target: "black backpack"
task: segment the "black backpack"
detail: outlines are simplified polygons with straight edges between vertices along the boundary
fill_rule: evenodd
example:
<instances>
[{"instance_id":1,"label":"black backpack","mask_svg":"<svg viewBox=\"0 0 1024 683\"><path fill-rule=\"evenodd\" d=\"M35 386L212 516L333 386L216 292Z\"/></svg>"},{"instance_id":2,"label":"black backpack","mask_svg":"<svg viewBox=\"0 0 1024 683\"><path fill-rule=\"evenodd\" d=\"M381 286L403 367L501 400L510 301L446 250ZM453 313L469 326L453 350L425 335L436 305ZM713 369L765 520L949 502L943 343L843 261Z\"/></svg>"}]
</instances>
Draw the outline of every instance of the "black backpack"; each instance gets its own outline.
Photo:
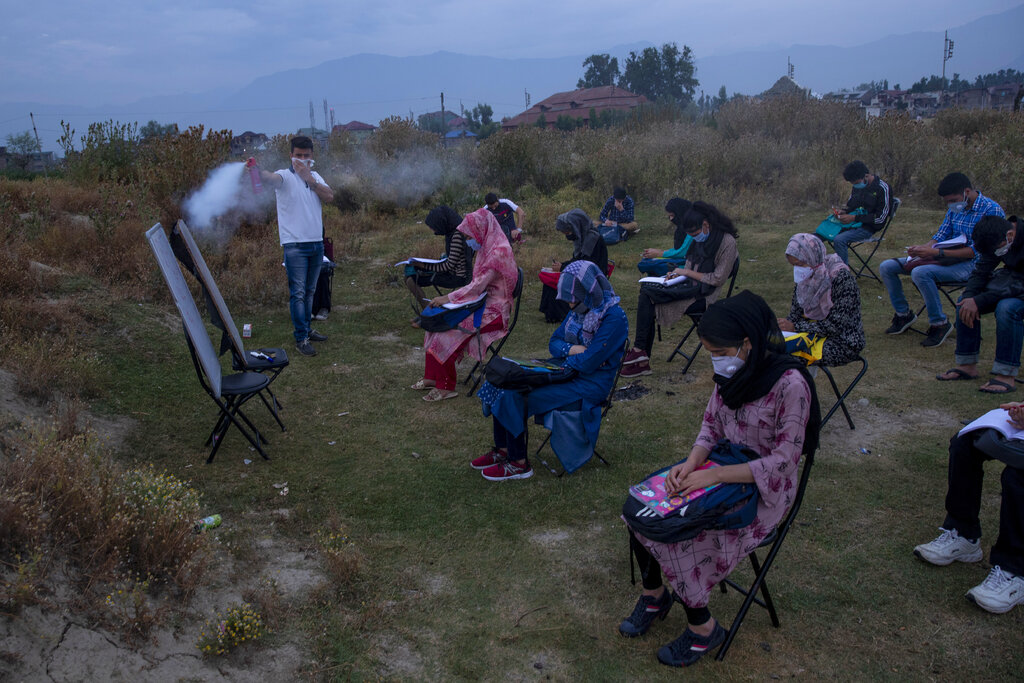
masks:
<instances>
[{"instance_id":1,"label":"black backpack","mask_svg":"<svg viewBox=\"0 0 1024 683\"><path fill-rule=\"evenodd\" d=\"M561 368L556 370L540 367L530 367L522 365L513 360L500 356L495 356L488 363L485 369L485 379L492 385L499 388L514 391L527 391L531 389L572 380L578 375L577 369L569 368Z\"/></svg>"},{"instance_id":2,"label":"black backpack","mask_svg":"<svg viewBox=\"0 0 1024 683\"><path fill-rule=\"evenodd\" d=\"M678 510L663 517L651 510L632 495L628 495L621 511L630 528L652 541L671 543L692 539L707 529L736 529L750 526L756 515L759 493L755 483L723 483ZM746 463L761 456L749 448L723 439L718 442L707 458L720 465L729 465ZM651 473L647 478L671 469L667 467Z\"/></svg>"}]
</instances>

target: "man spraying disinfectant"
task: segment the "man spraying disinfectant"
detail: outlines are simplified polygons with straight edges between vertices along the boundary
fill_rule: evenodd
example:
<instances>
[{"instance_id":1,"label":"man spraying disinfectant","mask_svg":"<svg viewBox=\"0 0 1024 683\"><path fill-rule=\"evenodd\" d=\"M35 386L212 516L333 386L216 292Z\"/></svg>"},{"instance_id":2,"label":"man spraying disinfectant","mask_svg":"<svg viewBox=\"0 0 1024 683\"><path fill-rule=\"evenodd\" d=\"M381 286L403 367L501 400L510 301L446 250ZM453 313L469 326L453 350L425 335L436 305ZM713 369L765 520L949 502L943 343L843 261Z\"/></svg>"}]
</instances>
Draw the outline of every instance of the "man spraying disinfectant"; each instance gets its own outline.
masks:
<instances>
[{"instance_id":1,"label":"man spraying disinfectant","mask_svg":"<svg viewBox=\"0 0 1024 683\"><path fill-rule=\"evenodd\" d=\"M313 171L313 142L308 136L298 136L291 139L291 166L273 173L260 170L259 177L263 184L275 189L277 205L280 242L283 250L290 294L289 307L297 349L309 357L317 354L311 342L325 342L328 337L311 328L312 302L324 255L323 234L322 202L331 202L334 197L333 191L319 174Z\"/></svg>"}]
</instances>

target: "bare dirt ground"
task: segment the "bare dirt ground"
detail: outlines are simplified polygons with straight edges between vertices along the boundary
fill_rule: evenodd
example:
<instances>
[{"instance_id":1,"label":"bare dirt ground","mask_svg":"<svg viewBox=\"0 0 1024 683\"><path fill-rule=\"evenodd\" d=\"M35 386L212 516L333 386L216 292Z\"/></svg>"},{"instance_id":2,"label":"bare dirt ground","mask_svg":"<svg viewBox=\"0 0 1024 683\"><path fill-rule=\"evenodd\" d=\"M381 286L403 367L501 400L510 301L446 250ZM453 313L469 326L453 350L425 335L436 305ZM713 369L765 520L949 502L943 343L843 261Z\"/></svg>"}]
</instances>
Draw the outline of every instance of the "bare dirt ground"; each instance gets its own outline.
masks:
<instances>
[{"instance_id":1,"label":"bare dirt ground","mask_svg":"<svg viewBox=\"0 0 1024 683\"><path fill-rule=\"evenodd\" d=\"M209 573L212 583L199 589L184 610L169 618L142 644L130 644L116 631L96 626L88 614L73 612L66 606L73 602L70 585L59 570L51 572L45 603L24 608L16 615L0 615L0 681L230 681L286 681L302 677L301 670L312 658L296 635L271 634L257 647L244 647L221 658L203 658L195 644L207 619L239 602L248 590L271 587L285 612L301 604L326 581L317 559L280 538L265 534L254 541L256 561L242 563L224 551L218 554ZM28 420L47 420L47 409L17 395L12 374L0 370L0 426L8 428ZM117 448L136 425L128 418L114 419L83 413L79 417L79 428L91 427L110 447ZM273 529L273 524L259 523L261 529ZM277 510L274 515L287 515L288 510Z\"/></svg>"}]
</instances>

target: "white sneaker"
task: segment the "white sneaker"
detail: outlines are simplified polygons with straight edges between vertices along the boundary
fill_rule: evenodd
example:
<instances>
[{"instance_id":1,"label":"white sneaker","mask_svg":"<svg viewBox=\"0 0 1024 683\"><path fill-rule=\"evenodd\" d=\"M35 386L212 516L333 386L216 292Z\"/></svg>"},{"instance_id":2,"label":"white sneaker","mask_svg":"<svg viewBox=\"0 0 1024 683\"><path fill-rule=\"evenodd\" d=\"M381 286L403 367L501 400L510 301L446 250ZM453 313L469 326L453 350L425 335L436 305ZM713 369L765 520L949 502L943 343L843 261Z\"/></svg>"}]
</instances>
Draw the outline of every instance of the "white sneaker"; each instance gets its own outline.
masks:
<instances>
[{"instance_id":1,"label":"white sneaker","mask_svg":"<svg viewBox=\"0 0 1024 683\"><path fill-rule=\"evenodd\" d=\"M998 565L993 567L988 576L982 583L968 591L966 598L989 612L1000 614L1007 612L1016 605L1024 602L1024 577L1012 575L1004 571Z\"/></svg>"},{"instance_id":2,"label":"white sneaker","mask_svg":"<svg viewBox=\"0 0 1024 683\"><path fill-rule=\"evenodd\" d=\"M982 560L983 552L979 541L970 541L960 536L956 530L948 530L940 528L943 533L930 543L917 545L913 551L915 556L935 565L943 566L950 565L953 561L970 562L976 562Z\"/></svg>"}]
</instances>

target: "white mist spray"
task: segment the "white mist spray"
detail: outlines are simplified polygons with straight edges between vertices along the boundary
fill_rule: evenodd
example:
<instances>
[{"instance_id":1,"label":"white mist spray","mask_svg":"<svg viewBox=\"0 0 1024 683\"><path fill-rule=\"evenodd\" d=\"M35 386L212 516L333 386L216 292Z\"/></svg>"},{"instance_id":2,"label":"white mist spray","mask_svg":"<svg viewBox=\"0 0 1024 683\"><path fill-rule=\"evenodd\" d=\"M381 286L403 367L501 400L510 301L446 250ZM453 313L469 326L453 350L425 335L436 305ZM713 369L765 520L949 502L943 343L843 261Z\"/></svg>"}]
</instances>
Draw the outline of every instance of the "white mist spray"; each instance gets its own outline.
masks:
<instances>
[{"instance_id":1,"label":"white mist spray","mask_svg":"<svg viewBox=\"0 0 1024 683\"><path fill-rule=\"evenodd\" d=\"M188 197L183 206L190 227L197 230L209 229L216 219L235 209L247 210L252 208L255 201L241 182L243 178L244 162L233 162L222 165L210 172L206 181L200 189Z\"/></svg>"}]
</instances>

